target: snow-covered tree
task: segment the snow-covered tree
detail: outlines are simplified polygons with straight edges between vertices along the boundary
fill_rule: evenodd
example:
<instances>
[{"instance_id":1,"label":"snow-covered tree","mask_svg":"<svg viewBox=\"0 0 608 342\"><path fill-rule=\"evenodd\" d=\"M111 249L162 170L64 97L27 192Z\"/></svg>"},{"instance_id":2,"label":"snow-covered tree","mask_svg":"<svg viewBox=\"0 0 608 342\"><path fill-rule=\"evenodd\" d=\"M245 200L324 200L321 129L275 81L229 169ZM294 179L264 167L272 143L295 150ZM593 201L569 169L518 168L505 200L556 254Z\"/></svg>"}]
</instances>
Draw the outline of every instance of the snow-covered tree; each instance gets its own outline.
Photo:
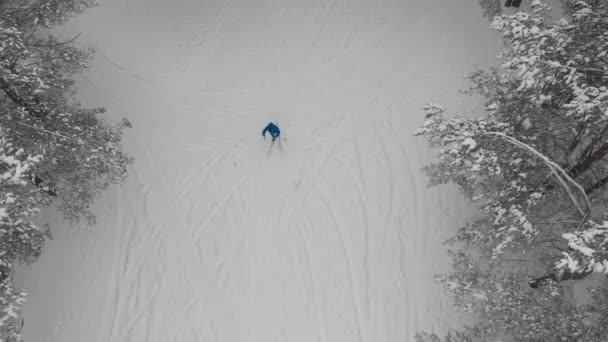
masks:
<instances>
[{"instance_id":1,"label":"snow-covered tree","mask_svg":"<svg viewBox=\"0 0 608 342\"><path fill-rule=\"evenodd\" d=\"M500 56L501 66L472 74L473 90L485 99L487 115L482 118L447 116L439 105L427 105L427 121L416 133L425 138L436 151L436 161L426 169L431 185L455 183L478 205L481 213L448 242L475 254L452 253L455 271L438 279L453 296L457 307L476 313L480 323L440 340L438 336L420 334L421 341L476 341L507 336L518 341L549 341L553 340L596 341L608 339L608 332L587 323L606 320L608 309L594 302L584 307L573 306L551 282L542 291L529 289L527 278L551 272L569 274L571 279L581 278L592 271L608 273L608 222L595 214L598 207L606 209L604 191L608 178L608 55L608 2L601 0L567 0L568 19L552 20L548 17L548 7L536 0L532 2L533 12L496 16L490 26L501 32L506 46ZM595 293L605 293L601 286Z\"/></svg>"},{"instance_id":2,"label":"snow-covered tree","mask_svg":"<svg viewBox=\"0 0 608 342\"><path fill-rule=\"evenodd\" d=\"M501 0L479 0L480 7L482 8L483 12L483 16L486 17L491 20L496 16L502 14L502 7Z\"/></svg>"},{"instance_id":3,"label":"snow-covered tree","mask_svg":"<svg viewBox=\"0 0 608 342\"><path fill-rule=\"evenodd\" d=\"M34 262L42 252L47 233L32 222L39 209L56 200L59 208L68 219L95 219L90 207L98 192L125 179L131 158L121 151L122 129L131 125L126 120L110 125L103 120L104 108L83 108L75 99L73 75L86 68L92 52L76 45L76 37L62 39L53 34L53 27L84 11L90 4L84 0L0 0L0 339L18 341L19 337L14 328L18 318L19 308L25 297L25 292L13 289L10 278L13 262Z\"/></svg>"},{"instance_id":4,"label":"snow-covered tree","mask_svg":"<svg viewBox=\"0 0 608 342\"><path fill-rule=\"evenodd\" d=\"M17 148L4 133L0 126L0 286L0 339L10 341L20 341L20 337L15 327L19 319L21 305L25 300L25 291L14 289L11 281L12 265L13 261L21 261L30 262L36 259L42 251L44 244L44 235L32 221L33 216L38 213L40 205L44 203L37 191L32 191L30 184L30 174L41 161L42 155L27 155L22 148Z\"/></svg>"},{"instance_id":5,"label":"snow-covered tree","mask_svg":"<svg viewBox=\"0 0 608 342\"><path fill-rule=\"evenodd\" d=\"M22 148L18 148L11 143L0 129L0 190L0 247L1 258L7 262L18 261L32 261L40 255L44 241L39 229L32 223L32 217L38 213L40 205L46 204L39 191L32 191L30 174L41 161L41 155L27 155Z\"/></svg>"},{"instance_id":6,"label":"snow-covered tree","mask_svg":"<svg viewBox=\"0 0 608 342\"><path fill-rule=\"evenodd\" d=\"M25 301L26 294L24 290L18 290L14 288L11 282L7 281L2 281L0 284L0 341L5 342L22 342L22 337L20 333L23 321L20 317L21 306Z\"/></svg>"},{"instance_id":7,"label":"snow-covered tree","mask_svg":"<svg viewBox=\"0 0 608 342\"><path fill-rule=\"evenodd\" d=\"M80 48L74 44L74 39L62 41L44 29L62 23L73 15L81 12L90 5L84 0L47 0L33 1L11 0L3 8L0 23L0 97L0 123L14 142L29 152L44 154L45 160L35 172L48 186L52 185L61 202L60 207L68 218L94 218L89 208L96 193L110 184L122 181L126 175L126 168L130 161L129 157L122 153L120 141L122 128L130 126L126 120L110 127L100 117L104 108L89 109L80 107L72 97L74 93L72 75L87 67L90 51Z\"/></svg>"},{"instance_id":8,"label":"snow-covered tree","mask_svg":"<svg viewBox=\"0 0 608 342\"><path fill-rule=\"evenodd\" d=\"M490 246L494 257L508 247L520 246L547 234L565 233L583 228L589 219L590 207L588 196L597 192L608 182L608 169L604 164L608 151L608 90L604 84L608 76L608 62L605 57L608 46L607 3L599 1L591 5L583 1L576 1L573 6L578 8L569 22L563 19L551 24L544 16L545 5L536 3L538 14L518 13L513 15L496 17L491 26L503 33L507 46L501 57L504 62L500 68L475 73L471 78L475 83L475 90L486 98L488 117L477 119L458 117L445 118L441 115L432 115L417 133L425 137L433 147L438 149L437 162L427 168L433 185L451 182L456 183L479 204L485 214L484 221L491 217L491 224L476 224L474 229L465 231ZM437 108L426 108L436 113Z\"/></svg>"},{"instance_id":9,"label":"snow-covered tree","mask_svg":"<svg viewBox=\"0 0 608 342\"><path fill-rule=\"evenodd\" d=\"M568 287L558 286L555 282L551 282L535 290L529 288L526 277L518 271L519 267L504 268L500 263L485 260L469 250L463 249L452 253L453 269L449 274L438 276L437 279L452 296L457 310L475 314L476 320L474 324L459 331L451 331L451 337L447 336L442 339L431 334L420 333L419 341L496 341L501 340L528 341L605 341L608 337L608 327L605 323L608 319L608 311L605 304L608 288L604 285L590 289L592 296L587 304L577 306Z\"/></svg>"}]
</instances>

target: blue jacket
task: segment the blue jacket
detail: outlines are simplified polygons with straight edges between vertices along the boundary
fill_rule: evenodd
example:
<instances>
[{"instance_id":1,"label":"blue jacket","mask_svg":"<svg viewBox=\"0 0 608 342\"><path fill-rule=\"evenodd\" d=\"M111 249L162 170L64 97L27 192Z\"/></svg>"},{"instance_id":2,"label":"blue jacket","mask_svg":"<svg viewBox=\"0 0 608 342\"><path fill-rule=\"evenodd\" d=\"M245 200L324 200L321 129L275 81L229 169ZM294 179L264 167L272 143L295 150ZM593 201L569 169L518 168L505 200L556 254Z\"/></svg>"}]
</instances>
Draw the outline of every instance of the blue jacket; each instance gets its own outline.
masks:
<instances>
[{"instance_id":1,"label":"blue jacket","mask_svg":"<svg viewBox=\"0 0 608 342\"><path fill-rule=\"evenodd\" d=\"M278 137L280 134L280 128L273 123L271 122L263 129L262 134L264 138L266 133L270 133L272 137Z\"/></svg>"}]
</instances>

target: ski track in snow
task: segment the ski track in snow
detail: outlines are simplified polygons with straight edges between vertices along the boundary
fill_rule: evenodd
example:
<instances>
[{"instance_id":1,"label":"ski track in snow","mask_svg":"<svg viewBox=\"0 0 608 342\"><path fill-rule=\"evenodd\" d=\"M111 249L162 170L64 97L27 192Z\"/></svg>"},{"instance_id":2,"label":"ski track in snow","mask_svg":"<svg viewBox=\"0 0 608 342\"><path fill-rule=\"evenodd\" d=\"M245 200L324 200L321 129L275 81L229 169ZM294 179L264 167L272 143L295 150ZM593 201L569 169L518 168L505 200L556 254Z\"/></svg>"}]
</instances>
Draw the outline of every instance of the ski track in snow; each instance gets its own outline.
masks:
<instances>
[{"instance_id":1,"label":"ski track in snow","mask_svg":"<svg viewBox=\"0 0 608 342\"><path fill-rule=\"evenodd\" d=\"M431 277L448 266L441 243L466 216L467 208L452 189L428 189L421 169L428 161L428 150L412 133L422 122L421 105L430 100L455 109L473 107L477 100L459 98L458 90L467 84L461 79L477 65L490 64L499 46L476 5L440 0L422 2L384 1L214 1L106 0L65 29L83 32L83 45L98 48L93 66L78 84L83 104L107 106L111 120L127 116L135 127L125 133L125 147L137 159L126 182L103 195L96 206L98 221L94 227L66 226L49 212L42 220L52 220L54 237L41 261L19 273L30 295L25 309L27 341L127 341L235 341L410 341L419 329L443 332L461 319L447 311L449 301ZM270 142L259 137L263 125L276 120L287 138L267 156Z\"/></svg>"}]
</instances>

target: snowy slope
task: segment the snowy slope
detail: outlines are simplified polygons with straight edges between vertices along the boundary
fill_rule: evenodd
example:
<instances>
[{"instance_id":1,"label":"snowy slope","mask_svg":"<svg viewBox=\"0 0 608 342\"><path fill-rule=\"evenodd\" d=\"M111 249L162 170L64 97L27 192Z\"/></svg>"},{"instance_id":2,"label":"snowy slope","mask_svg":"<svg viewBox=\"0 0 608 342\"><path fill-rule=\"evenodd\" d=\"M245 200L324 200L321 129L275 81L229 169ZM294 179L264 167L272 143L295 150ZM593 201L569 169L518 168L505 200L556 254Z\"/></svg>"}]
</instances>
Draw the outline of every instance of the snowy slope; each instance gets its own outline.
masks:
<instances>
[{"instance_id":1,"label":"snowy slope","mask_svg":"<svg viewBox=\"0 0 608 342\"><path fill-rule=\"evenodd\" d=\"M459 97L457 91L466 85L463 76L477 67L491 63L500 45L496 35L488 30L476 1L464 2L445 0L328 1L232 0L220 1L104 0L99 7L76 19L66 33L83 31L82 44L98 50L92 68L80 83L81 99L85 104L106 106L113 121L127 115L135 127L126 133L126 147L137 160L125 185L107 192L97 204L98 222L94 227L68 226L48 213L55 235L41 261L20 272L21 281L29 291L24 331L27 341L95 342L108 341L291 341L411 341L419 328L441 332L457 321L439 287L432 283L432 275L446 269L446 256L441 244L455 225L463 222L468 210L462 200L450 189L428 189L421 170L430 152L412 134L422 120L421 105L428 101L440 102L452 109L475 107L475 100ZM277 120L288 139L267 158L269 142L261 139L260 131L269 120Z\"/></svg>"}]
</instances>

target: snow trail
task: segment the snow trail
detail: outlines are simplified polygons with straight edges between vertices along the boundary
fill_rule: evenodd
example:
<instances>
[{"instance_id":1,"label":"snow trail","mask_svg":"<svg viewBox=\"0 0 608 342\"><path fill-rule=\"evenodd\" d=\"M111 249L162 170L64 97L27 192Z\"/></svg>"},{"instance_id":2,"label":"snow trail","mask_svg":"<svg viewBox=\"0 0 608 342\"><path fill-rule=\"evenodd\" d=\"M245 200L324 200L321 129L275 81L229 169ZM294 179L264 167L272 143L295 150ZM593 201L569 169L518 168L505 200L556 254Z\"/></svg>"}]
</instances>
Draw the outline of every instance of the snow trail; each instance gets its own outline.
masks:
<instances>
[{"instance_id":1,"label":"snow trail","mask_svg":"<svg viewBox=\"0 0 608 342\"><path fill-rule=\"evenodd\" d=\"M126 133L126 147L137 160L125 185L107 192L97 204L98 223L92 228L80 226L65 228L49 213L55 235L41 261L20 273L30 296L25 308L25 338L32 341L324 341L409 341L420 328L442 332L459 319L449 313L449 303L431 276L446 269L446 255L440 244L454 226L466 218L467 208L451 189L428 189L421 169L428 160L428 150L412 133L422 121L421 105L431 100L455 109L474 106L476 100L458 97L467 73L491 62L499 47L497 36L488 30L475 1L467 4L441 0L417 1L215 1L105 0L95 9L76 19L66 31L83 31L84 44L98 49L92 68L79 83L80 97L85 104L106 106L113 120L126 115L135 127ZM270 121L278 121L289 138L266 159L270 140L262 141L260 131Z\"/></svg>"}]
</instances>

